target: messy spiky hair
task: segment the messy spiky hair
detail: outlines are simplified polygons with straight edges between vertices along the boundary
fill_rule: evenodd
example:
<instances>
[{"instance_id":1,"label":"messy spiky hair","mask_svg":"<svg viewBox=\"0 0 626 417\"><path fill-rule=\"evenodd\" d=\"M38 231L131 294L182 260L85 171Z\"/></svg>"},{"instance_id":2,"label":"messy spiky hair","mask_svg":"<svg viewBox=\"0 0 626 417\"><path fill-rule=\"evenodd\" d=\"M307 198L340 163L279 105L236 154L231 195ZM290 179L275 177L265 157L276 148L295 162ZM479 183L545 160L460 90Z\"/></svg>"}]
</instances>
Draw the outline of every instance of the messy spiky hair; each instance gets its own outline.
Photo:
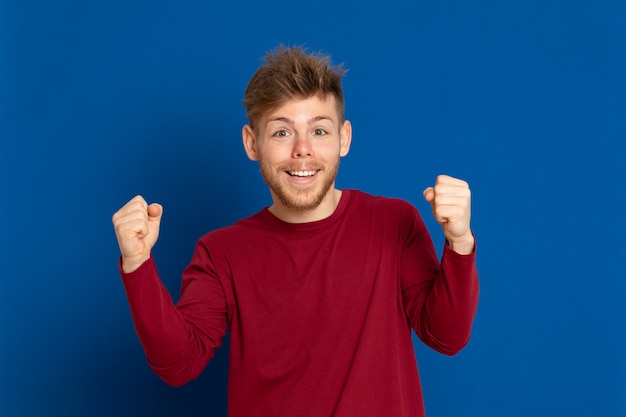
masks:
<instances>
[{"instance_id":1,"label":"messy spiky hair","mask_svg":"<svg viewBox=\"0 0 626 417\"><path fill-rule=\"evenodd\" d=\"M281 45L276 49L266 54L264 58L264 65L260 66L250 80L245 92L243 101L250 125L254 130L261 118L294 97L308 98L317 95L324 98L330 95L335 97L340 123L344 123L345 109L341 80L346 71L342 65L332 65L329 56L318 53L309 53L302 46L288 47Z\"/></svg>"}]
</instances>

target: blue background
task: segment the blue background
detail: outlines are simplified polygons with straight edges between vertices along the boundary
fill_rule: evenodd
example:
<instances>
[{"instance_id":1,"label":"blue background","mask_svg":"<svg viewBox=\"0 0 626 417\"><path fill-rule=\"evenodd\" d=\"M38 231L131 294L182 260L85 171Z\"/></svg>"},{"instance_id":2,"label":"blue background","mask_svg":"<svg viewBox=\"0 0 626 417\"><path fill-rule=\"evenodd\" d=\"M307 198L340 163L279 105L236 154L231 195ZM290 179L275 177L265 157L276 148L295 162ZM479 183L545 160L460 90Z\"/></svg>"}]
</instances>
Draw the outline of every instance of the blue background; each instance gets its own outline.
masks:
<instances>
[{"instance_id":1,"label":"blue background","mask_svg":"<svg viewBox=\"0 0 626 417\"><path fill-rule=\"evenodd\" d=\"M338 186L407 199L421 210L440 251L443 237L420 193L441 172L467 179L473 190L473 227L478 239L482 295L470 345L454 358L443 357L415 341L429 416L626 416L625 276L623 263L626 247L624 141L626 134L626 7L623 1L508 0L391 1L366 3L318 2L111 1L107 2L12 0L0 4L0 275L0 416L225 416L228 349L221 348L200 378L181 388L171 388L151 373L133 329L116 264L118 253L110 216L136 193L165 205L162 233L154 253L167 286L177 299L181 274L200 235L258 211L271 200L255 164L245 159L239 130L246 121L241 96L262 55L282 42L325 51L350 69L344 80L348 116L354 127L353 147L340 168Z\"/></svg>"}]
</instances>

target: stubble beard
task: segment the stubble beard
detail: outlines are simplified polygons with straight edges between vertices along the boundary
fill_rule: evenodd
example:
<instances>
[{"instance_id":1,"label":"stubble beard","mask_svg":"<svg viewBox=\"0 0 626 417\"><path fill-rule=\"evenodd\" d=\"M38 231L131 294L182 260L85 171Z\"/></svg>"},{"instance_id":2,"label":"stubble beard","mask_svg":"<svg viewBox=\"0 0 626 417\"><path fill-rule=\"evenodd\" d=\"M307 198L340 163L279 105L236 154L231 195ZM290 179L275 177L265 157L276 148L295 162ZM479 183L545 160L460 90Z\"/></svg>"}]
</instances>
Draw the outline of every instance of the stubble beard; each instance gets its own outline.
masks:
<instances>
[{"instance_id":1,"label":"stubble beard","mask_svg":"<svg viewBox=\"0 0 626 417\"><path fill-rule=\"evenodd\" d=\"M339 163L339 157L335 162L328 165L326 169L319 171L317 175L325 173L321 186L317 184L310 187L298 189L280 180L280 176L284 175L284 171L293 170L289 168L282 168L276 170L263 161L260 161L260 165L261 175L275 197L287 208L292 210L301 211L313 210L321 204L333 186L337 175ZM297 168L292 169L297 171Z\"/></svg>"}]
</instances>

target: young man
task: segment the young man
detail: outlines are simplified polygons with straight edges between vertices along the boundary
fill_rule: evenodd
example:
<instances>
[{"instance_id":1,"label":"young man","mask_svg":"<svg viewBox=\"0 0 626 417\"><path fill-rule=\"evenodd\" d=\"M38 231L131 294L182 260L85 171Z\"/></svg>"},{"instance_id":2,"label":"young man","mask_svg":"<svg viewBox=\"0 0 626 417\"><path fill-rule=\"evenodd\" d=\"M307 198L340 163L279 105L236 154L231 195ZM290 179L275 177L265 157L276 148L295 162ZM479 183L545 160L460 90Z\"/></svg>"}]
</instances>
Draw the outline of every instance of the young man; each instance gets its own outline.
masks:
<instances>
[{"instance_id":1,"label":"young man","mask_svg":"<svg viewBox=\"0 0 626 417\"><path fill-rule=\"evenodd\" d=\"M269 55L250 81L244 99L250 122L242 130L244 148L249 158L258 161L274 204L231 226L208 233L200 239L190 264L184 272L180 300L174 304L159 278L151 250L158 238L162 207L136 196L112 217L121 251L120 267L135 326L152 370L170 384L179 386L200 375L228 328L231 332L228 389L230 417L376 416L424 416L424 407L411 335L411 328L431 348L453 356L468 343L478 299L478 281L475 263L474 240L470 225L470 192L466 182L442 175L423 193L447 239L440 263L429 234L416 209L402 200L371 196L359 191L334 188L339 160L348 153L352 137L350 122L344 119L344 100L341 86L342 68L331 66L327 57L282 47Z\"/></svg>"}]
</instances>

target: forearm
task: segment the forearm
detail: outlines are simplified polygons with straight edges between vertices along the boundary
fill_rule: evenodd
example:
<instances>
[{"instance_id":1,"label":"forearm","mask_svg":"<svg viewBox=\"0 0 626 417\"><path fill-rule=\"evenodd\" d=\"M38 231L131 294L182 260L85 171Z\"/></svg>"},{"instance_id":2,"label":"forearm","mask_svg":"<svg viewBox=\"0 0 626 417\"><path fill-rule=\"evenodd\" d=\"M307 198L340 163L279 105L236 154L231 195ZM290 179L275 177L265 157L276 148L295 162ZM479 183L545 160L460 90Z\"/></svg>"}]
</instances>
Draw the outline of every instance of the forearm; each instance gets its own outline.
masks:
<instances>
[{"instance_id":1,"label":"forearm","mask_svg":"<svg viewBox=\"0 0 626 417\"><path fill-rule=\"evenodd\" d=\"M446 247L443 254L439 273L426 297L423 307L418 313L419 317L414 317L414 326L421 339L432 348L444 354L453 355L459 352L469 341L472 326L478 302L479 288L478 276L475 261L475 254L461 255L453 251L451 247Z\"/></svg>"},{"instance_id":2,"label":"forearm","mask_svg":"<svg viewBox=\"0 0 626 417\"><path fill-rule=\"evenodd\" d=\"M197 376L202 370L221 341L209 343L199 337L194 327L186 318L185 312L176 307L170 295L160 279L153 259L150 259L133 272L122 275L130 307L130 311L137 334L145 351L146 357L154 372L171 385L181 385ZM206 348L207 344L214 345Z\"/></svg>"}]
</instances>

